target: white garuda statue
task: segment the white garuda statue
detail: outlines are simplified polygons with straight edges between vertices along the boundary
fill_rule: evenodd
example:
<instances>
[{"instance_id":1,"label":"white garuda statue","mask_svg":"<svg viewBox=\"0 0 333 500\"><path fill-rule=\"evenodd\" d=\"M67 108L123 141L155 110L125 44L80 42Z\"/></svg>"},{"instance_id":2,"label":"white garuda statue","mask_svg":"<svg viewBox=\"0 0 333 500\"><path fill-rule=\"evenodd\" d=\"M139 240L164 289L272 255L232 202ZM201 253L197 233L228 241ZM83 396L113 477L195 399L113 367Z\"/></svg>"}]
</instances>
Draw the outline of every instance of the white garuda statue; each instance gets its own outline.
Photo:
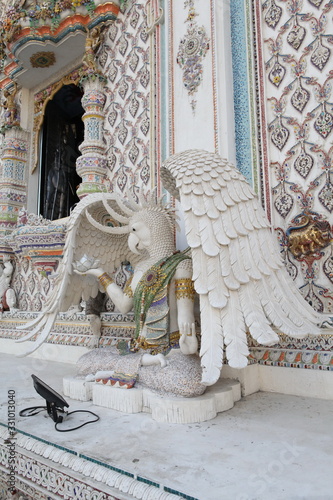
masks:
<instances>
[{"instance_id":1,"label":"white garuda statue","mask_svg":"<svg viewBox=\"0 0 333 500\"><path fill-rule=\"evenodd\" d=\"M280 340L277 331L297 338L320 334L319 324L326 318L315 312L302 297L285 269L271 232L270 226L254 192L240 172L231 164L216 154L200 150L190 150L170 157L163 165L161 175L165 188L180 201L184 214L186 235L189 247L188 252L176 252L174 241L174 221L170 211L159 204L137 204L129 197L126 202L114 194L96 194L88 196L79 203L70 216L63 259L54 291L40 317L31 324L35 328L19 341L24 341L41 332L29 353L39 347L45 340L51 330L58 312L66 310L70 305L97 294L98 289L105 290L120 311L125 312L135 309L136 333L131 349L140 359L139 366L153 364L155 378L158 370L162 373L169 356L164 357L178 332L180 348L185 358L193 359L198 347L193 309L194 294L198 294L200 302L200 353L202 377L196 394L205 386L214 384L219 378L225 349L227 361L232 367L241 368L247 365L249 352L247 342L247 331L261 345L274 345ZM123 260L130 261L134 269L132 278L123 291L113 282L112 273Z\"/></svg>"}]
</instances>

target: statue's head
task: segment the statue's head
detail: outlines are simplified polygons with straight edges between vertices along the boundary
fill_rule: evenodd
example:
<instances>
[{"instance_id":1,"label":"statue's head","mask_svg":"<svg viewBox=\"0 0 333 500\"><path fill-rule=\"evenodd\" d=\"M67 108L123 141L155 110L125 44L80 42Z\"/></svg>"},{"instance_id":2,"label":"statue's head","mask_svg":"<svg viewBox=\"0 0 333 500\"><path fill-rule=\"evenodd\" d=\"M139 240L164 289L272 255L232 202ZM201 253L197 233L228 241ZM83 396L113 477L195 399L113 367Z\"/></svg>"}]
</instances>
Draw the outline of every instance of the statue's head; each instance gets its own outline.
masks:
<instances>
[{"instance_id":1,"label":"statue's head","mask_svg":"<svg viewBox=\"0 0 333 500\"><path fill-rule=\"evenodd\" d=\"M129 248L135 253L140 253L145 250L148 250L157 245L159 246L162 240L163 242L173 240L174 224L167 210L156 206L155 207L151 206L150 208L144 208L140 210L130 218L128 226L129 228L129 236L128 240Z\"/></svg>"},{"instance_id":2,"label":"statue's head","mask_svg":"<svg viewBox=\"0 0 333 500\"><path fill-rule=\"evenodd\" d=\"M134 253L140 253L146 249L150 248L152 243L151 226L148 222L140 218L140 214L136 214L139 216L134 216L129 223L129 232L128 243L130 250Z\"/></svg>"},{"instance_id":3,"label":"statue's head","mask_svg":"<svg viewBox=\"0 0 333 500\"><path fill-rule=\"evenodd\" d=\"M105 232L113 234L129 234L128 241L129 248L135 253L142 253L146 251L150 252L154 248L161 248L161 245L166 245L169 249L171 243L173 245L175 224L176 224L174 211L164 205L162 201L155 202L153 201L136 203L133 199L125 202L115 196L116 203L124 215L115 211L105 199L103 201L104 206L113 220L121 224L116 227L106 226L97 222L88 212L86 212L88 219L97 228Z\"/></svg>"}]
</instances>

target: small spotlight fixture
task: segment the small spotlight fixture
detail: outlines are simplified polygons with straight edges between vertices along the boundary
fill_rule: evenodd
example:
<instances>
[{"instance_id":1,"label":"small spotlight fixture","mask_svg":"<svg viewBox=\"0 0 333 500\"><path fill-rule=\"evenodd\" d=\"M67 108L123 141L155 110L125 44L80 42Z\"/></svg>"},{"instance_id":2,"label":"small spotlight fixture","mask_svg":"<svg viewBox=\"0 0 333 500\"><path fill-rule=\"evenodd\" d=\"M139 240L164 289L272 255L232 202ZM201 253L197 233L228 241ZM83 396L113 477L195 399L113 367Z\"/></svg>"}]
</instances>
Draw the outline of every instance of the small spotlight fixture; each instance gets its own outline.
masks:
<instances>
[{"instance_id":1,"label":"small spotlight fixture","mask_svg":"<svg viewBox=\"0 0 333 500\"><path fill-rule=\"evenodd\" d=\"M60 432L67 432L78 429L88 424L99 420L99 416L88 410L75 410L71 412L66 412L65 407L68 409L69 405L63 397L38 377L32 373L33 384L36 391L46 402L46 406L38 406L26 408L20 411L19 415L23 417L28 417L36 415L45 409L55 423L55 429ZM95 419L87 421L76 427L65 429L58 429L58 424L63 422L65 418L75 413L89 413L95 417ZM64 415L59 415L60 412Z\"/></svg>"},{"instance_id":2,"label":"small spotlight fixture","mask_svg":"<svg viewBox=\"0 0 333 500\"><path fill-rule=\"evenodd\" d=\"M33 384L35 389L38 394L46 400L46 405L48 415L53 419L55 423L61 423L64 418L62 415L58 415L58 411L59 412L65 413L64 407L69 407L69 405L62 396L45 383L39 378L36 375L32 374Z\"/></svg>"}]
</instances>

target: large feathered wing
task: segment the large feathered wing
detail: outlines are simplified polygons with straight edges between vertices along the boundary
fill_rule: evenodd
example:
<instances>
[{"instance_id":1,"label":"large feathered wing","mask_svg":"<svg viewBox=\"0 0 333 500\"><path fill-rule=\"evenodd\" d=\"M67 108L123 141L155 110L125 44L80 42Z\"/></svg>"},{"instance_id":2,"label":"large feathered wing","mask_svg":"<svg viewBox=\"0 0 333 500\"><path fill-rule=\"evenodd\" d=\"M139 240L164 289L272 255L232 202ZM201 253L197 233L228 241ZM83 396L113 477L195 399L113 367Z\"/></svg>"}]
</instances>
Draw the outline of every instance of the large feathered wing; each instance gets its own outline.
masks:
<instances>
[{"instance_id":1,"label":"large feathered wing","mask_svg":"<svg viewBox=\"0 0 333 500\"><path fill-rule=\"evenodd\" d=\"M302 297L285 269L272 234L269 223L251 187L241 173L230 163L216 154L200 150L189 150L171 157L164 162L161 174L164 185L169 192L180 200L184 215L187 240L192 251L193 265L193 278L196 291L200 296L201 324L201 361L203 372L203 382L210 386L218 380L222 366L224 347L229 365L236 368L246 367L248 360L247 331L259 344L272 345L278 342L279 338L273 327L290 336L300 338L310 334L319 334L321 330L316 326L320 321L320 317Z\"/></svg>"},{"instance_id":2,"label":"large feathered wing","mask_svg":"<svg viewBox=\"0 0 333 500\"><path fill-rule=\"evenodd\" d=\"M128 234L112 234L106 233L92 225L88 219L89 215L102 225L119 224L114 221L110 221L111 217L102 202L106 203L121 216L125 215L118 206L115 195L98 193L83 198L70 215L67 226L63 257L58 268L53 290L45 304L42 312L36 319L22 327L22 329L33 328L27 334L16 341L23 342L30 339L39 334L35 341L23 355L27 355L35 351L48 338L59 312L67 311L70 306L79 304L81 299L86 300L97 295L99 287L98 279L88 275L83 276L74 272L73 265L85 255L98 260L105 271L112 274L122 261L128 260L132 262L137 258L129 249L127 243Z\"/></svg>"}]
</instances>

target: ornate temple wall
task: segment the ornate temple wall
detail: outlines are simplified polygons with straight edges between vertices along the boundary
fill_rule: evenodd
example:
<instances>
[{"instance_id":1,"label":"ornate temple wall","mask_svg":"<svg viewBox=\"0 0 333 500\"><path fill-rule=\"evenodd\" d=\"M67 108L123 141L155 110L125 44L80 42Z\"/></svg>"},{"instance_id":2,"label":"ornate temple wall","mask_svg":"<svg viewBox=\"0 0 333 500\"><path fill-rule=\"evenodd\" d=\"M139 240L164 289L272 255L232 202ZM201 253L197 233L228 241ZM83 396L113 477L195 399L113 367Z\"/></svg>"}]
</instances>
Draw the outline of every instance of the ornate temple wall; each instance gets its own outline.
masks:
<instances>
[{"instance_id":1,"label":"ornate temple wall","mask_svg":"<svg viewBox=\"0 0 333 500\"><path fill-rule=\"evenodd\" d=\"M288 269L304 296L318 311L331 312L333 287L331 246L330 241L332 202L330 145L333 123L331 98L332 8L327 2L312 0L286 2L282 0L262 1L237 0L216 2L212 0L156 1L128 1L127 7L107 29L104 41L98 53L99 66L106 77L104 136L107 164L104 188L126 194L126 189L132 189L134 194L145 193L156 187L158 193L162 193L159 172L162 161L171 154L190 148L201 148L217 152L233 161L256 189L276 234L276 242ZM252 343L251 362L274 366L310 368L329 371L332 365L332 336L326 335L319 340L293 341L284 337L280 345L267 349ZM39 311L52 287L52 279L48 273L41 274L32 263L17 262L13 281L22 310ZM28 203L35 203L38 184L38 171L29 177L35 159L32 154L34 146L33 102L39 104L65 74L63 70L52 79L29 91L25 90L22 113L24 125L31 133L30 155L26 171L28 178ZM76 71L76 66L66 69L68 75Z\"/></svg>"},{"instance_id":2,"label":"ornate temple wall","mask_svg":"<svg viewBox=\"0 0 333 500\"><path fill-rule=\"evenodd\" d=\"M331 231L333 203L332 190L332 161L331 134L333 129L331 69L332 61L332 5L318 0L287 2L257 2L255 11L256 25L261 27L257 30L258 62L258 90L263 106L261 115L262 187L267 214L271 218L286 266L306 300L319 312L332 312L333 289Z\"/></svg>"},{"instance_id":3,"label":"ornate temple wall","mask_svg":"<svg viewBox=\"0 0 333 500\"><path fill-rule=\"evenodd\" d=\"M256 177L259 195L266 212L272 223L278 246L288 271L304 297L317 311L332 313L332 239L331 140L333 121L331 101L332 7L328 2L306 0L301 1L244 2L246 14L247 40L252 42L247 51L248 61L248 82L253 84L249 95L249 107L257 133L252 138L253 151L256 155L258 168ZM282 338L279 345L268 350L252 344L252 354L258 363L264 365L315 369L329 371L332 366L332 336L328 331L319 339L308 339L303 342ZM255 78L251 77L253 70Z\"/></svg>"}]
</instances>

